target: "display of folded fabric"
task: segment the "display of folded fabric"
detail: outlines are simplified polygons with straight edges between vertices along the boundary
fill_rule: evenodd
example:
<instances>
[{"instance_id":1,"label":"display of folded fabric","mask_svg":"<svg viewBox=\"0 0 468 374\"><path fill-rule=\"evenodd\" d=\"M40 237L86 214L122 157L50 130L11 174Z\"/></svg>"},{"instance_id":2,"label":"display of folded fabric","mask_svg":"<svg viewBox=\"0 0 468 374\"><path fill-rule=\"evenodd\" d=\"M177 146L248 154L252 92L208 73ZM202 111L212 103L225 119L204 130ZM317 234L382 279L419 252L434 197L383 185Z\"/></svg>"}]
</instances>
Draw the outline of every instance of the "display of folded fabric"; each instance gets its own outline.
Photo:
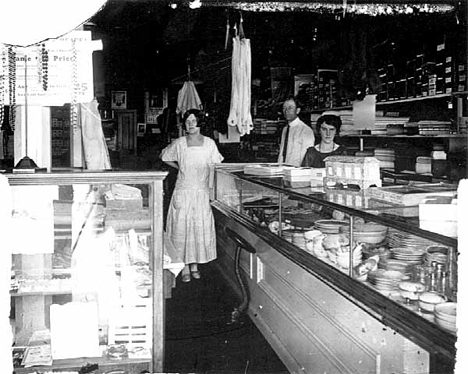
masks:
<instances>
[{"instance_id":1,"label":"display of folded fabric","mask_svg":"<svg viewBox=\"0 0 468 374\"><path fill-rule=\"evenodd\" d=\"M130 186L121 184L112 184L111 189L104 194L105 201L105 205L107 208L126 209L139 209L143 208L143 200L141 190L135 187Z\"/></svg>"}]
</instances>

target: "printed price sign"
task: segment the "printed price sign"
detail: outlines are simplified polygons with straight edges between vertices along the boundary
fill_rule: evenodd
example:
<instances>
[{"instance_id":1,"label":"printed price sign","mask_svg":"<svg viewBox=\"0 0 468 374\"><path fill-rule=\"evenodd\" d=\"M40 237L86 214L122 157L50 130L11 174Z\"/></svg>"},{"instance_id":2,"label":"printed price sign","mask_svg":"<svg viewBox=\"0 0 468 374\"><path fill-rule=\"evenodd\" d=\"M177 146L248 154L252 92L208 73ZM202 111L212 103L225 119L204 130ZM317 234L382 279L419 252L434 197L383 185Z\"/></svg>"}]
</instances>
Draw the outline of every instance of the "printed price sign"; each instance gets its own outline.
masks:
<instances>
[{"instance_id":1,"label":"printed price sign","mask_svg":"<svg viewBox=\"0 0 468 374\"><path fill-rule=\"evenodd\" d=\"M3 79L3 105L17 104L24 105L27 100L27 105L60 106L67 103L91 102L94 97L92 55L93 51L102 49L102 41L91 41L91 31L74 31L59 38L48 40L41 44L28 47L10 47L0 44L0 55L2 62L0 70L0 79Z\"/></svg>"}]
</instances>

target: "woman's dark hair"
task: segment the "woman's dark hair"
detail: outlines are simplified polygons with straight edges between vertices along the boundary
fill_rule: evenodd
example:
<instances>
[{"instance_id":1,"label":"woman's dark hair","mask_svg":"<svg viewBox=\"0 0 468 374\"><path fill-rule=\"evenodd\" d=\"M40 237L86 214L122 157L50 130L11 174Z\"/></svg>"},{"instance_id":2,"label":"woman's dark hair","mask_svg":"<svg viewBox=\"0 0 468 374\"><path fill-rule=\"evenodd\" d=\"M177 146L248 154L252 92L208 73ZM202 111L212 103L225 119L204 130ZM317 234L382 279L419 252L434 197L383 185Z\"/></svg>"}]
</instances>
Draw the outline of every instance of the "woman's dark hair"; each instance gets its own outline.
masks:
<instances>
[{"instance_id":1,"label":"woman's dark hair","mask_svg":"<svg viewBox=\"0 0 468 374\"><path fill-rule=\"evenodd\" d=\"M316 124L317 131L320 132L322 123L325 123L334 127L335 127L337 136L339 134L342 123L341 119L338 115L326 114L328 115L323 115L318 118Z\"/></svg>"},{"instance_id":2,"label":"woman's dark hair","mask_svg":"<svg viewBox=\"0 0 468 374\"><path fill-rule=\"evenodd\" d=\"M204 122L204 116L203 116L201 111L197 109L190 109L186 111L183 116L183 123L184 125L188 117L192 114L196 117L197 121L197 127L202 127Z\"/></svg>"}]
</instances>

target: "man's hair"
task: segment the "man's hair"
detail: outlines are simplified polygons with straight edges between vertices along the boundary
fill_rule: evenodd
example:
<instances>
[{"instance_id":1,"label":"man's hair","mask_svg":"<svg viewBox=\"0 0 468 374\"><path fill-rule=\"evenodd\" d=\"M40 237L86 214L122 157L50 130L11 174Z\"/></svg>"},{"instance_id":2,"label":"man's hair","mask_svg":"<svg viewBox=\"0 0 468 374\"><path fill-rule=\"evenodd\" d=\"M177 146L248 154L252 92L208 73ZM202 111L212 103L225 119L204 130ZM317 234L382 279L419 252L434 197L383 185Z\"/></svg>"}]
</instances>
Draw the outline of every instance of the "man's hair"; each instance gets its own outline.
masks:
<instances>
[{"instance_id":1,"label":"man's hair","mask_svg":"<svg viewBox=\"0 0 468 374\"><path fill-rule=\"evenodd\" d=\"M317 131L320 131L321 127L322 124L325 123L332 126L336 128L336 133L339 134L342 123L341 119L339 116L331 114L321 115L317 120L316 125Z\"/></svg>"},{"instance_id":2,"label":"man's hair","mask_svg":"<svg viewBox=\"0 0 468 374\"><path fill-rule=\"evenodd\" d=\"M302 108L303 106L303 104L301 100L296 96L288 96L283 102L283 104L284 106L284 102L291 100L295 102L296 108Z\"/></svg>"}]
</instances>

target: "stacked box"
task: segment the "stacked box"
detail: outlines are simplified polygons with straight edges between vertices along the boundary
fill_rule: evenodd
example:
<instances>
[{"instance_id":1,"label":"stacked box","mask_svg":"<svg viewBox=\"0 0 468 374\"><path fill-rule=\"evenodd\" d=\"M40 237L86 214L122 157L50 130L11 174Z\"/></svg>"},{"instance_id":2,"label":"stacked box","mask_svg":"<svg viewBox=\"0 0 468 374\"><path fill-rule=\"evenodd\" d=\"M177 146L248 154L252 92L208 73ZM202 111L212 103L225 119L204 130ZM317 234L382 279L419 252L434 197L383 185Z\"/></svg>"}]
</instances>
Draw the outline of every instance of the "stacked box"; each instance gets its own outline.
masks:
<instances>
[{"instance_id":1,"label":"stacked box","mask_svg":"<svg viewBox=\"0 0 468 374\"><path fill-rule=\"evenodd\" d=\"M326 190L326 199L331 202L346 206L360 209L363 208L369 208L369 198L367 194L367 190L334 189Z\"/></svg>"},{"instance_id":2,"label":"stacked box","mask_svg":"<svg viewBox=\"0 0 468 374\"><path fill-rule=\"evenodd\" d=\"M330 187L337 184L348 185L356 185L363 189L373 186L380 186L382 185L380 177L380 164L379 160L373 157L341 156L330 156L325 159L326 171L325 186Z\"/></svg>"}]
</instances>

